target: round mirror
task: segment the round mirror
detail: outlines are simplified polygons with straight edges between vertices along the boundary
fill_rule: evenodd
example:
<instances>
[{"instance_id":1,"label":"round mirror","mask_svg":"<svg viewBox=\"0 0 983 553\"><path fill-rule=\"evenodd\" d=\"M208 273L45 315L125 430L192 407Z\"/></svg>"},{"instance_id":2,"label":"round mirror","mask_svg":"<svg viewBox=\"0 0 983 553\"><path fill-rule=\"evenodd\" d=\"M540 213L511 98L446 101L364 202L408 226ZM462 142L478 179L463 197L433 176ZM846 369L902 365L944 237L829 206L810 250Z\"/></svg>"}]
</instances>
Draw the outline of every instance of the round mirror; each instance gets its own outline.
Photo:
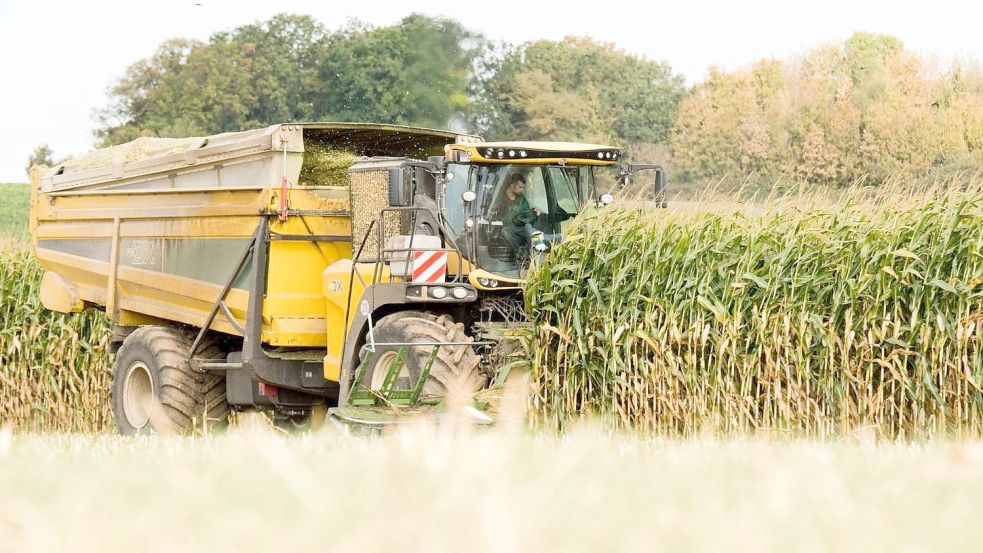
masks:
<instances>
[{"instance_id":1,"label":"round mirror","mask_svg":"<svg viewBox=\"0 0 983 553\"><path fill-rule=\"evenodd\" d=\"M463 193L462 196L463 201L467 202L471 202L475 200L476 198L476 194L472 191L468 190Z\"/></svg>"},{"instance_id":2,"label":"round mirror","mask_svg":"<svg viewBox=\"0 0 983 553\"><path fill-rule=\"evenodd\" d=\"M599 202L603 205L611 205L614 201L614 196L608 193L600 195Z\"/></svg>"}]
</instances>

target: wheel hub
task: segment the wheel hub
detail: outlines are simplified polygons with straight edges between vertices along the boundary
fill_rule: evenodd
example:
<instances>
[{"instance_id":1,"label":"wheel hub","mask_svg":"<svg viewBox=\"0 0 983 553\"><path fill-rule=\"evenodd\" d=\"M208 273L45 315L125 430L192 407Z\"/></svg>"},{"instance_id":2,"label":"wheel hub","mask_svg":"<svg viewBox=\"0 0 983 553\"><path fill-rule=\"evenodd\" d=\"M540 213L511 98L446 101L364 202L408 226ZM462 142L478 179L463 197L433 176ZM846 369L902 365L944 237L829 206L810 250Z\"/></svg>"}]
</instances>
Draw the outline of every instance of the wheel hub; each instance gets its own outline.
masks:
<instances>
[{"instance_id":1,"label":"wheel hub","mask_svg":"<svg viewBox=\"0 0 983 553\"><path fill-rule=\"evenodd\" d=\"M149 368L143 362L137 361L128 368L123 385L123 413L127 423L137 430L144 428L149 424L154 404L154 399L152 379Z\"/></svg>"},{"instance_id":2,"label":"wheel hub","mask_svg":"<svg viewBox=\"0 0 983 553\"><path fill-rule=\"evenodd\" d=\"M398 353L394 351L387 351L380 354L379 358L372 372L372 376L370 386L371 390L381 390L386 377L392 366L396 361L398 357ZM404 362L398 375L397 380L405 379L409 382L410 376L409 371L405 362Z\"/></svg>"}]
</instances>

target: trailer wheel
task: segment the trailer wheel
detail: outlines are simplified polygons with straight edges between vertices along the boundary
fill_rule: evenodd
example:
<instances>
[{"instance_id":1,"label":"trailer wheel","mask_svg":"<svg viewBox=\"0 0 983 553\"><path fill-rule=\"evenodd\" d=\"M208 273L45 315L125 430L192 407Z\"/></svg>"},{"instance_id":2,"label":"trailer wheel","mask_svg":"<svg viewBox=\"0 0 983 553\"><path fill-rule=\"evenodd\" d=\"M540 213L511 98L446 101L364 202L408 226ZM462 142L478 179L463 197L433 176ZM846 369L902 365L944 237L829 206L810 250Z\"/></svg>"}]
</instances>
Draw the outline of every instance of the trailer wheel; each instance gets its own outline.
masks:
<instances>
[{"instance_id":1,"label":"trailer wheel","mask_svg":"<svg viewBox=\"0 0 983 553\"><path fill-rule=\"evenodd\" d=\"M141 327L126 337L119 350L113 367L112 406L117 427L121 434L129 436L152 433L165 434L188 434L207 425L211 428L226 427L229 412L224 376L195 372L185 358L195 336L191 332L169 327ZM222 356L221 350L213 342L203 342L195 357L218 358Z\"/></svg>"},{"instance_id":2,"label":"trailer wheel","mask_svg":"<svg viewBox=\"0 0 983 553\"><path fill-rule=\"evenodd\" d=\"M378 343L452 343L471 342L472 338L465 333L463 324L455 322L448 316L416 311L394 313L382 318L374 326L374 341ZM424 395L443 396L450 394L473 394L487 385L487 378L478 369L480 358L470 344L441 346L422 391ZM372 365L366 368L361 384L376 391L381 388L387 372L398 356L400 346L377 346L372 359ZM431 355L432 346L428 345L411 346L395 385L399 389L407 389L415 386Z\"/></svg>"}]
</instances>

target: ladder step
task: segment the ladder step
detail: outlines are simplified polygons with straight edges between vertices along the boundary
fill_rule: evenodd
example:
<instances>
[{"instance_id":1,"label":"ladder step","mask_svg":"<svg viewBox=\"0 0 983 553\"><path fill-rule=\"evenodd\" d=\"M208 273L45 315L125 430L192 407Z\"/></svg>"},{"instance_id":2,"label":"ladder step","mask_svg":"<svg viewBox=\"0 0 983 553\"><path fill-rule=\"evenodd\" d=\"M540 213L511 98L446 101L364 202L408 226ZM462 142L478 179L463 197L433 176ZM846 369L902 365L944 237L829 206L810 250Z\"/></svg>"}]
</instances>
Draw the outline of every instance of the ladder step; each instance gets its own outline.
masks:
<instances>
[{"instance_id":1,"label":"ladder step","mask_svg":"<svg viewBox=\"0 0 983 553\"><path fill-rule=\"evenodd\" d=\"M229 362L220 360L204 359L193 359L192 364L197 370L205 372L221 372L243 368L243 364L240 362Z\"/></svg>"}]
</instances>

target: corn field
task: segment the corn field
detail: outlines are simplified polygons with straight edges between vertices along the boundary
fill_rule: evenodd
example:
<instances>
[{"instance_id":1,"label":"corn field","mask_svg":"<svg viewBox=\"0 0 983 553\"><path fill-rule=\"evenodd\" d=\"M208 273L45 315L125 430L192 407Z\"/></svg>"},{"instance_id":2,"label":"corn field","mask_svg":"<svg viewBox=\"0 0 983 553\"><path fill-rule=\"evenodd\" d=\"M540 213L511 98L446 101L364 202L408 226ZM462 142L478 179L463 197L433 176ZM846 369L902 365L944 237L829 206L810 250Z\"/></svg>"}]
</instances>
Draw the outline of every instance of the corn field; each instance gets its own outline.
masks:
<instances>
[{"instance_id":1,"label":"corn field","mask_svg":"<svg viewBox=\"0 0 983 553\"><path fill-rule=\"evenodd\" d=\"M527 282L527 308L537 329L529 338L536 425L562 429L582 414L597 416L617 428L634 428L666 435L772 432L823 437L868 427L887 437L983 434L983 353L980 349L980 326L983 322L983 188L976 181L912 192L896 186L871 194L858 189L826 207L806 198L774 201L762 214L652 210L606 210L588 214Z\"/></svg>"},{"instance_id":2,"label":"corn field","mask_svg":"<svg viewBox=\"0 0 983 553\"><path fill-rule=\"evenodd\" d=\"M979 182L915 191L891 187L872 194L856 190L837 200L824 197L772 199L751 209L608 210L589 213L532 274L527 285L527 309L536 329L527 339L534 386L532 425L562 429L583 415L602 418L613 427L679 437L704 432L727 434L773 432L822 437L868 427L887 437L983 434L983 355L980 350L980 329L983 319L983 188ZM101 431L110 427L108 320L96 310L67 316L45 311L38 297L41 269L22 240L0 243L0 425L11 424L20 431Z\"/></svg>"},{"instance_id":3,"label":"corn field","mask_svg":"<svg viewBox=\"0 0 983 553\"><path fill-rule=\"evenodd\" d=\"M110 362L106 349L109 336L109 323L102 313L90 310L78 315L64 315L46 310L40 303L39 290L42 270L27 245L19 241L10 240L6 242L0 241L0 384L0 426L10 424L22 431L70 431L89 432L100 431L110 427L112 416L109 406Z\"/></svg>"}]
</instances>

